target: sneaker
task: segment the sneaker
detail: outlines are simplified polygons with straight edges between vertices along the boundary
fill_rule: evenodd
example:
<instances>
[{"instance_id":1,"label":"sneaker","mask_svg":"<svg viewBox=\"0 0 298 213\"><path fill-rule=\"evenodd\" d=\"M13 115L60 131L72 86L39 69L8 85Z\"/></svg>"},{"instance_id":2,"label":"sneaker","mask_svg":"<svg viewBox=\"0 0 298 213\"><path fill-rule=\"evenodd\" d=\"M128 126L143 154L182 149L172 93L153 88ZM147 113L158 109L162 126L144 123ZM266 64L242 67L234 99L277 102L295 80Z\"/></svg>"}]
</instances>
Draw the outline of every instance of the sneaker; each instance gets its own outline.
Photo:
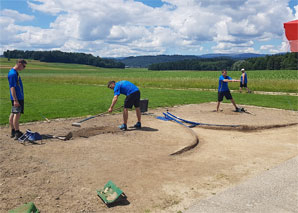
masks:
<instances>
[{"instance_id":1,"label":"sneaker","mask_svg":"<svg viewBox=\"0 0 298 213\"><path fill-rule=\"evenodd\" d=\"M238 106L235 110L235 112L241 112L241 108L238 108Z\"/></svg>"},{"instance_id":2,"label":"sneaker","mask_svg":"<svg viewBox=\"0 0 298 213\"><path fill-rule=\"evenodd\" d=\"M15 140L18 140L23 134L21 131L15 131Z\"/></svg>"},{"instance_id":3,"label":"sneaker","mask_svg":"<svg viewBox=\"0 0 298 213\"><path fill-rule=\"evenodd\" d=\"M137 122L134 126L135 128L140 129L141 127L141 122Z\"/></svg>"},{"instance_id":4,"label":"sneaker","mask_svg":"<svg viewBox=\"0 0 298 213\"><path fill-rule=\"evenodd\" d=\"M119 129L124 131L127 130L127 125L125 124L123 124L119 126Z\"/></svg>"},{"instance_id":5,"label":"sneaker","mask_svg":"<svg viewBox=\"0 0 298 213\"><path fill-rule=\"evenodd\" d=\"M12 129L11 132L11 136L9 137L14 138L15 136L15 129Z\"/></svg>"}]
</instances>

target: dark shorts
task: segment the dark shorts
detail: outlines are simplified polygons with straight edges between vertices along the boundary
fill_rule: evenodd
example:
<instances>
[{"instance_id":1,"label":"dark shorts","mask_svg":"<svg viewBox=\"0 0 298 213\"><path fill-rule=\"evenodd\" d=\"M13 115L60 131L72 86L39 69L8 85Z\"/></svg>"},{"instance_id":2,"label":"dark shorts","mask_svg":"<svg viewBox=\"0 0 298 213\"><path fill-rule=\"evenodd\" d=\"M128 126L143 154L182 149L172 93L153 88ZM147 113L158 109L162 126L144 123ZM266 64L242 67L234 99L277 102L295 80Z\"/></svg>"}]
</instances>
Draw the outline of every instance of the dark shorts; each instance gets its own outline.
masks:
<instances>
[{"instance_id":1,"label":"dark shorts","mask_svg":"<svg viewBox=\"0 0 298 213\"><path fill-rule=\"evenodd\" d=\"M140 107L140 91L137 91L127 96L124 102L124 108L129 108L131 109L133 105L135 108Z\"/></svg>"},{"instance_id":2,"label":"dark shorts","mask_svg":"<svg viewBox=\"0 0 298 213\"><path fill-rule=\"evenodd\" d=\"M15 114L20 113L22 113L23 115L24 111L24 100L19 100L20 107L19 105L19 107L15 107L14 105L14 101L12 100L11 99L12 105L11 113Z\"/></svg>"},{"instance_id":3,"label":"dark shorts","mask_svg":"<svg viewBox=\"0 0 298 213\"><path fill-rule=\"evenodd\" d=\"M221 102L223 99L223 97L226 97L227 101L228 100L232 99L232 95L231 95L230 91L225 91L223 92L218 92L218 102Z\"/></svg>"},{"instance_id":4,"label":"dark shorts","mask_svg":"<svg viewBox=\"0 0 298 213\"><path fill-rule=\"evenodd\" d=\"M243 87L247 88L247 83L242 84L242 82L240 82L240 87L242 88Z\"/></svg>"}]
</instances>

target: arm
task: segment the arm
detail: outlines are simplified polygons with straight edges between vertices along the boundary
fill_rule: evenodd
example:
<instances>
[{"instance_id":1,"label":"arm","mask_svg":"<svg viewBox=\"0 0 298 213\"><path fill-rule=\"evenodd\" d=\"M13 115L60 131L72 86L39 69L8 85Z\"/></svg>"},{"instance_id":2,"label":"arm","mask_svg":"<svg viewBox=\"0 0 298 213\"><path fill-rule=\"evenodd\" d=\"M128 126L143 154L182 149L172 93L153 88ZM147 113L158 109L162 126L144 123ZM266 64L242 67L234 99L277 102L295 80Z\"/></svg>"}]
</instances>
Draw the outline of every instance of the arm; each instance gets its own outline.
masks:
<instances>
[{"instance_id":1,"label":"arm","mask_svg":"<svg viewBox=\"0 0 298 213\"><path fill-rule=\"evenodd\" d=\"M111 112L113 111L113 108L116 103L118 99L118 95L115 95L113 98L112 103L108 111Z\"/></svg>"},{"instance_id":2,"label":"arm","mask_svg":"<svg viewBox=\"0 0 298 213\"><path fill-rule=\"evenodd\" d=\"M245 74L243 72L242 77L242 84L244 84L245 78Z\"/></svg>"},{"instance_id":3,"label":"arm","mask_svg":"<svg viewBox=\"0 0 298 213\"><path fill-rule=\"evenodd\" d=\"M240 80L230 79L232 80L226 79L224 79L223 82L240 82Z\"/></svg>"},{"instance_id":4,"label":"arm","mask_svg":"<svg viewBox=\"0 0 298 213\"><path fill-rule=\"evenodd\" d=\"M20 105L17 98L15 87L12 87L10 88L12 96L14 101L14 105L15 107L19 107Z\"/></svg>"}]
</instances>

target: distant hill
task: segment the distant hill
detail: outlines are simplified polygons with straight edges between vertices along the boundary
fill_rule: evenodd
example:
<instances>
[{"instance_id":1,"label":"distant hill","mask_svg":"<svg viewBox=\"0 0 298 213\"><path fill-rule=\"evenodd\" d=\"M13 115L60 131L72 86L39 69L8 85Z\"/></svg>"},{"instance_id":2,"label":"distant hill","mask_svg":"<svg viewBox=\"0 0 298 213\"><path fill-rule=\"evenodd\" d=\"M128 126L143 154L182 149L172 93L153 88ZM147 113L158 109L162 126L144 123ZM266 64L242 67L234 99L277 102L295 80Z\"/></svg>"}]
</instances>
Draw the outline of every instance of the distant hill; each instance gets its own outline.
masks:
<instances>
[{"instance_id":1,"label":"distant hill","mask_svg":"<svg viewBox=\"0 0 298 213\"><path fill-rule=\"evenodd\" d=\"M179 61L189 59L196 59L200 58L198 56L190 55L159 55L155 56L133 56L121 59L117 59L121 62L124 63L126 67L134 67L147 68L149 65L157 63L170 62Z\"/></svg>"},{"instance_id":2,"label":"distant hill","mask_svg":"<svg viewBox=\"0 0 298 213\"><path fill-rule=\"evenodd\" d=\"M198 57L204 58L208 58L225 57L229 57L235 59L246 59L250 58L263 57L267 55L265 54L261 54L249 53L233 54L213 53L215 54L207 54L201 55Z\"/></svg>"},{"instance_id":3,"label":"distant hill","mask_svg":"<svg viewBox=\"0 0 298 213\"><path fill-rule=\"evenodd\" d=\"M213 54L206 54L198 56L192 55L166 55L146 56L133 56L122 58L114 58L112 59L117 60L120 62L124 63L126 67L133 67L148 68L149 65L154 64L168 62L172 62L185 60L198 59L202 59L207 58L205 59L223 57L228 57L233 59L240 60L251 58L267 56L264 54L247 53L237 54L227 54L215 53Z\"/></svg>"}]
</instances>

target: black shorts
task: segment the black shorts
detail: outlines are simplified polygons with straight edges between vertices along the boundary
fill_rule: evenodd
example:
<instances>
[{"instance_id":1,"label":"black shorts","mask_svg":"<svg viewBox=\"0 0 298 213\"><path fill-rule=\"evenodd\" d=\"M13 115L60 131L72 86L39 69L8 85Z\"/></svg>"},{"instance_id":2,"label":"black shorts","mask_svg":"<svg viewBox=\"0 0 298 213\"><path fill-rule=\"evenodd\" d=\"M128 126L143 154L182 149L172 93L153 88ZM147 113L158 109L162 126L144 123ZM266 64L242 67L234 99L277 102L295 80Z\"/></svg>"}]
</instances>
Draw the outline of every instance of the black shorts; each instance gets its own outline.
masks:
<instances>
[{"instance_id":1,"label":"black shorts","mask_svg":"<svg viewBox=\"0 0 298 213\"><path fill-rule=\"evenodd\" d=\"M129 108L131 109L133 105L135 108L140 107L140 91L137 91L127 96L124 102L124 108Z\"/></svg>"},{"instance_id":2,"label":"black shorts","mask_svg":"<svg viewBox=\"0 0 298 213\"><path fill-rule=\"evenodd\" d=\"M242 88L243 87L247 88L247 83L242 84L242 82L240 82L240 87Z\"/></svg>"},{"instance_id":3,"label":"black shorts","mask_svg":"<svg viewBox=\"0 0 298 213\"><path fill-rule=\"evenodd\" d=\"M227 101L228 100L232 99L232 95L231 95L230 91L225 91L223 92L218 92L218 102L221 102L223 99L223 97L226 97Z\"/></svg>"},{"instance_id":4,"label":"black shorts","mask_svg":"<svg viewBox=\"0 0 298 213\"><path fill-rule=\"evenodd\" d=\"M12 105L11 113L15 114L20 113L22 113L23 115L24 111L24 100L18 100L20 105L19 107L15 107L14 105L14 101L12 100L11 99Z\"/></svg>"}]
</instances>

